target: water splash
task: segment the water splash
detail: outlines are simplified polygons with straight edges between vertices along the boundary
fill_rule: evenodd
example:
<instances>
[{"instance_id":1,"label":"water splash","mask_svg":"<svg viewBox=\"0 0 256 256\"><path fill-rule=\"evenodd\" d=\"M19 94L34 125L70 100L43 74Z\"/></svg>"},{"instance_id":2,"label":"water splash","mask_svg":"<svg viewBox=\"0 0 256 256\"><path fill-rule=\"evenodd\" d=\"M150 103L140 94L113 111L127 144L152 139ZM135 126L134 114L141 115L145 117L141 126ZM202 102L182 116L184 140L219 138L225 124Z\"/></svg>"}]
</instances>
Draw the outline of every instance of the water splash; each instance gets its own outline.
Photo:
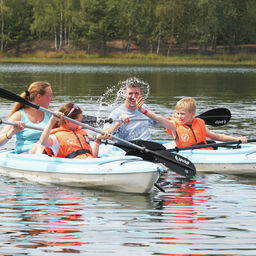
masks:
<instances>
[{"instance_id":1,"label":"water splash","mask_svg":"<svg viewBox=\"0 0 256 256\"><path fill-rule=\"evenodd\" d=\"M126 86L132 83L136 85L140 85L141 89L143 93L143 96L145 100L148 98L150 91L150 85L146 82L142 80L135 77L131 77L124 81L119 81L117 84L107 88L106 90L100 98L98 111L96 115L98 119L100 115L100 113L104 113L109 114L111 110L119 106L124 103L124 96L123 96Z\"/></svg>"}]
</instances>

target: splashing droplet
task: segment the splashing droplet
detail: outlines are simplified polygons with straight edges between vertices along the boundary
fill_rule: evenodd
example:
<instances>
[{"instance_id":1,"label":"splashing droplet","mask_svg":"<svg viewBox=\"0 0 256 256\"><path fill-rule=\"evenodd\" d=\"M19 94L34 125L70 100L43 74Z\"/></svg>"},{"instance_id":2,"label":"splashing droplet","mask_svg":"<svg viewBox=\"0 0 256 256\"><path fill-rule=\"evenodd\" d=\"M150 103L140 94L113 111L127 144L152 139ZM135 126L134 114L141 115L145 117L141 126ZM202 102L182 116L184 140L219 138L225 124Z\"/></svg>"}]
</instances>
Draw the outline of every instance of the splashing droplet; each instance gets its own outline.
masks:
<instances>
[{"instance_id":1,"label":"splashing droplet","mask_svg":"<svg viewBox=\"0 0 256 256\"><path fill-rule=\"evenodd\" d=\"M126 87L131 84L138 85L140 86L143 93L144 100L145 99L147 99L149 95L150 91L150 85L142 80L139 79L135 77L131 77L124 81L119 81L118 84L111 87L110 88L108 87L104 93L100 98L98 111L96 115L97 115L98 118L100 114L100 112L109 112L111 108L112 109L119 106L124 103L124 100L123 93Z\"/></svg>"}]
</instances>

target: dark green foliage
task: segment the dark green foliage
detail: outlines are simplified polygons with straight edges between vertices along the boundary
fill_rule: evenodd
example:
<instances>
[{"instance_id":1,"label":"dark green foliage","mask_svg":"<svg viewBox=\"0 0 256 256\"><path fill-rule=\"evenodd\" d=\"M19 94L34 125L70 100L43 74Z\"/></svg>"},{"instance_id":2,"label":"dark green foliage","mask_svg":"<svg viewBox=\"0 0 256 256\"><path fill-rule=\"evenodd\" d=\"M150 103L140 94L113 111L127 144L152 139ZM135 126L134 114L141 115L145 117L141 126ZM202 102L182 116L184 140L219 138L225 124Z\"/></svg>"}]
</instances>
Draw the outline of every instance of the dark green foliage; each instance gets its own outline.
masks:
<instances>
[{"instance_id":1,"label":"dark green foliage","mask_svg":"<svg viewBox=\"0 0 256 256\"><path fill-rule=\"evenodd\" d=\"M108 41L117 40L125 40L127 44L127 51L129 51L131 41L135 42L143 52L160 52L163 47L171 49L174 45L181 45L187 49L192 43L206 49L209 45L214 52L218 43L231 48L239 44L255 44L256 32L256 0L250 0L134 0L16 0L0 0L0 35L2 52L8 46L15 46L18 51L22 42L45 39L50 40L55 43L55 50L67 49L71 43L81 46L84 44L97 46L105 50Z\"/></svg>"}]
</instances>

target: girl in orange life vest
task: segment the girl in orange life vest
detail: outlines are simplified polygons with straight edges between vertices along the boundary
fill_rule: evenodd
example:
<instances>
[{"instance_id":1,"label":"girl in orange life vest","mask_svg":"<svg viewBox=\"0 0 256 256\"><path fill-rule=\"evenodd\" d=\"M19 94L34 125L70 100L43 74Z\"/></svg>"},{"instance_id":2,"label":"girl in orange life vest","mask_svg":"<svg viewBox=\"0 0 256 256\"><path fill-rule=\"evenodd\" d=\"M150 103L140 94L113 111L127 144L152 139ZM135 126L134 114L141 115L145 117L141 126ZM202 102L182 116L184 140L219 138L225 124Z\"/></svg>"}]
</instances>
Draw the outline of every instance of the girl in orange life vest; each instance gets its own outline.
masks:
<instances>
[{"instance_id":1,"label":"girl in orange life vest","mask_svg":"<svg viewBox=\"0 0 256 256\"><path fill-rule=\"evenodd\" d=\"M165 118L151 111L143 109L142 106L144 102L143 98L137 99L137 106L140 112L144 113L145 115L154 120L159 122L166 128L168 133L174 138L177 147L185 147L197 144L207 143L206 138L219 141L227 141L240 140L244 143L248 142L247 141L246 137L236 137L230 136L223 134L218 134L214 132L208 130L203 120L199 118L195 118L196 110L196 103L194 99L190 97L185 98L177 102L176 107L176 112L173 117Z\"/></svg>"},{"instance_id":2,"label":"girl in orange life vest","mask_svg":"<svg viewBox=\"0 0 256 256\"><path fill-rule=\"evenodd\" d=\"M62 119L62 116L65 115L77 121L81 122L82 118L82 112L80 108L76 105L72 103L68 103L61 106L58 113L57 111L56 113L59 117L52 116L49 121L42 134L40 138L40 143L44 146L47 153L49 155L57 157L70 158L85 158L90 157L95 158L98 154L100 139L103 138L110 137L110 135L106 133L103 135L98 135L93 148L91 148L89 141L91 139L85 131L78 125L72 122ZM57 128L53 129L51 128L57 127Z\"/></svg>"}]
</instances>

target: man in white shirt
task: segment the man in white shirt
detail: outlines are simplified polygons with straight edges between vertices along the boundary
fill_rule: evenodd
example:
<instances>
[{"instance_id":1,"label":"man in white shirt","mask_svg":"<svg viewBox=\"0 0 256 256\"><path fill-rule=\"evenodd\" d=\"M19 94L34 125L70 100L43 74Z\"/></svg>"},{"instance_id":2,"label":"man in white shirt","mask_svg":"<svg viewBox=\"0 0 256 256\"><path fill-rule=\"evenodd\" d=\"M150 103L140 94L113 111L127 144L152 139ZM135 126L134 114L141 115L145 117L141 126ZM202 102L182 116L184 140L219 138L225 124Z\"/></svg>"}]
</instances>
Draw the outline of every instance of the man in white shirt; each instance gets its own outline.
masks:
<instances>
[{"instance_id":1,"label":"man in white shirt","mask_svg":"<svg viewBox=\"0 0 256 256\"><path fill-rule=\"evenodd\" d=\"M149 129L149 125L153 125L155 123L151 120L145 121L129 121L135 119L145 119L145 115L138 111L137 107L136 102L138 98L142 97L143 92L141 86L142 82L136 77L131 77L124 82L126 86L123 93L125 100L124 104L120 106L115 109L110 113L109 118L112 118L114 120L120 120L123 122L117 122L113 125L109 124L105 124L104 129L118 137L122 139L130 141L137 140L151 140L151 137ZM143 107L147 112L147 106L145 105Z\"/></svg>"}]
</instances>

